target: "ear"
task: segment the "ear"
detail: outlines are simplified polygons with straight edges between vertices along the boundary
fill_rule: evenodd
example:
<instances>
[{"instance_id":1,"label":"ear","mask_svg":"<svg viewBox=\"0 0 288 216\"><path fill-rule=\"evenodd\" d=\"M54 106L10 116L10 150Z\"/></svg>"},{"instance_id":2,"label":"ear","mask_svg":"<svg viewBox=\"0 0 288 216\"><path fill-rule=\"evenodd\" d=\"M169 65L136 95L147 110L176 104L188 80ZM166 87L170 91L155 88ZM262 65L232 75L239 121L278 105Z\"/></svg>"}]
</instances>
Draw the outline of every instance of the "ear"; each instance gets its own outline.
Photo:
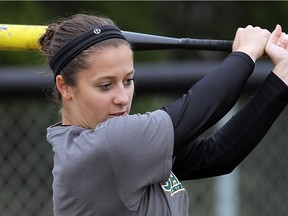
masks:
<instances>
[{"instance_id":1,"label":"ear","mask_svg":"<svg viewBox=\"0 0 288 216\"><path fill-rule=\"evenodd\" d=\"M56 85L59 92L60 92L63 99L67 99L67 100L71 99L71 89L67 83L66 83L61 75L57 75L56 78Z\"/></svg>"}]
</instances>

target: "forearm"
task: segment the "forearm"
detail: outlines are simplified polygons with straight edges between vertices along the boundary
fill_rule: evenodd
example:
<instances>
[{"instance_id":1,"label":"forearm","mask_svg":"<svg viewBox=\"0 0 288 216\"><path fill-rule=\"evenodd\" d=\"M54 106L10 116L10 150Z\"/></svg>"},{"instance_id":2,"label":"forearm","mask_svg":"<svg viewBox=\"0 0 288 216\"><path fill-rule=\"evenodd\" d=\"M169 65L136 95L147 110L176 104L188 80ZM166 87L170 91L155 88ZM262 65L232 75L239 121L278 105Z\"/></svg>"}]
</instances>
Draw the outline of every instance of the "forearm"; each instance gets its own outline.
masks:
<instances>
[{"instance_id":1,"label":"forearm","mask_svg":"<svg viewBox=\"0 0 288 216\"><path fill-rule=\"evenodd\" d=\"M254 62L245 53L231 53L223 62L220 66L206 76L192 87L187 94L183 95L183 97L172 103L164 108L170 116L173 122L175 138L174 151L175 156L178 152L194 139L214 124L220 119L231 109L238 99L246 83L254 68Z\"/></svg>"},{"instance_id":2,"label":"forearm","mask_svg":"<svg viewBox=\"0 0 288 216\"><path fill-rule=\"evenodd\" d=\"M271 73L262 86L257 92L250 102L224 125L217 133L208 138L196 141L190 145L182 155L179 154L176 159L173 168L175 173L182 179L190 179L210 177L229 173L253 150L265 135L287 104L288 98L288 88L275 74Z\"/></svg>"}]
</instances>

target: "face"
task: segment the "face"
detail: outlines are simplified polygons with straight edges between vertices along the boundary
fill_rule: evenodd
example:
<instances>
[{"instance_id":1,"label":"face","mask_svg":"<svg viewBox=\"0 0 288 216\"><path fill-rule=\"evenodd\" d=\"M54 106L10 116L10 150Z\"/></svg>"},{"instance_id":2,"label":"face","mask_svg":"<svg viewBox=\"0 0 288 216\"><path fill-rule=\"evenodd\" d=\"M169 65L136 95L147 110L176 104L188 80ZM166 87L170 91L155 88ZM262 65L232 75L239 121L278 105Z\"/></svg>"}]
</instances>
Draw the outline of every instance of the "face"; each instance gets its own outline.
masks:
<instances>
[{"instance_id":1,"label":"face","mask_svg":"<svg viewBox=\"0 0 288 216\"><path fill-rule=\"evenodd\" d=\"M100 123L108 119L119 116L124 116L129 113L134 92L134 76L133 55L131 50L127 45L122 45L117 48L111 47L96 53L89 58L90 67L77 74L77 86L73 87L69 87L70 97L66 104L66 114L63 115L63 120L68 124L78 125L87 128L95 128Z\"/></svg>"}]
</instances>

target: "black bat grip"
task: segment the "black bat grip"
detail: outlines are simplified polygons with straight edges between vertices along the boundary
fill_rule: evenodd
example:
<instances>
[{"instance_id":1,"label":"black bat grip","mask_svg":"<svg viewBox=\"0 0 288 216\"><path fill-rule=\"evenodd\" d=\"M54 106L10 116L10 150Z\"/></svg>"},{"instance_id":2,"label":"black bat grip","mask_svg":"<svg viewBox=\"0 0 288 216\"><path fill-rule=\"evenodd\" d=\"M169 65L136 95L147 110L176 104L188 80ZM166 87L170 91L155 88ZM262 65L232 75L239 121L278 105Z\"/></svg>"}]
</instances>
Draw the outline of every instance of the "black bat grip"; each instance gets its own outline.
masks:
<instances>
[{"instance_id":1,"label":"black bat grip","mask_svg":"<svg viewBox=\"0 0 288 216\"><path fill-rule=\"evenodd\" d=\"M179 39L179 46L183 47L182 48L182 49L195 50L201 50L220 51L227 51L231 52L232 50L233 41L229 40L220 40L202 39L196 39L186 38L183 38Z\"/></svg>"},{"instance_id":2,"label":"black bat grip","mask_svg":"<svg viewBox=\"0 0 288 216\"><path fill-rule=\"evenodd\" d=\"M123 34L131 45L132 49L135 51L158 50L176 49L199 50L223 51L227 51L232 52L232 47L233 41L225 40L198 39L186 38L177 38L169 37L154 35L139 33L134 32L122 31Z\"/></svg>"}]
</instances>

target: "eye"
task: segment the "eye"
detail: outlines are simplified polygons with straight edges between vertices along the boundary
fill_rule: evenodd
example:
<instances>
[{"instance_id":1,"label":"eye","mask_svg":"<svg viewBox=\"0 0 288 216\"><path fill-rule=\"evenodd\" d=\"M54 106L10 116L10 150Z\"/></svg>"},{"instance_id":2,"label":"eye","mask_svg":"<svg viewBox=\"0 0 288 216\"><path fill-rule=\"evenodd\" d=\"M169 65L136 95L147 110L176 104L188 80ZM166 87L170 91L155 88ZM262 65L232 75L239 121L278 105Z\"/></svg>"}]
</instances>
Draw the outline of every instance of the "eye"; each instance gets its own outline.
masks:
<instances>
[{"instance_id":1,"label":"eye","mask_svg":"<svg viewBox=\"0 0 288 216\"><path fill-rule=\"evenodd\" d=\"M134 79L135 78L131 78L124 80L124 84L125 86L129 86L133 83Z\"/></svg>"},{"instance_id":2,"label":"eye","mask_svg":"<svg viewBox=\"0 0 288 216\"><path fill-rule=\"evenodd\" d=\"M109 90L111 88L112 84L110 83L106 83L99 85L99 88L104 91Z\"/></svg>"}]
</instances>

